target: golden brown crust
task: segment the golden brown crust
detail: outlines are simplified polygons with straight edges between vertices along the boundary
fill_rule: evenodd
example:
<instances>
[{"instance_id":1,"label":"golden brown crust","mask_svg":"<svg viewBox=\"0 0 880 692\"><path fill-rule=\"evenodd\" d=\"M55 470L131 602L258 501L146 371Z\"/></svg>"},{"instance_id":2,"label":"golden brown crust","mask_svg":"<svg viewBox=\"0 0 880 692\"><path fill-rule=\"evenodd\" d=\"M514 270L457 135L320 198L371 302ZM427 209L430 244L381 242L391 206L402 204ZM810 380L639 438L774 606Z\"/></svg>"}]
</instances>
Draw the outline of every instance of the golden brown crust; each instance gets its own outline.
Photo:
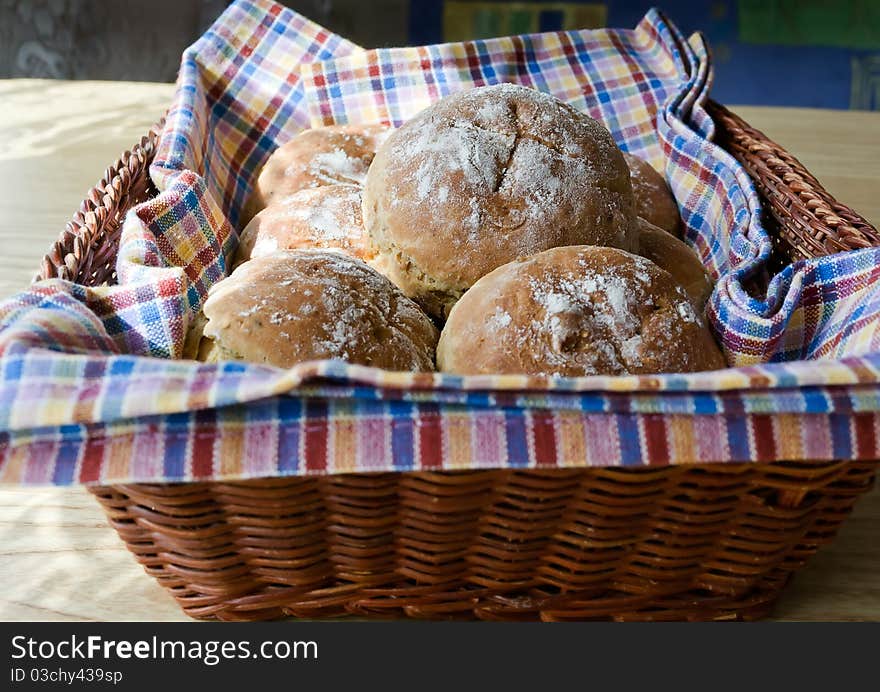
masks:
<instances>
[{"instance_id":1,"label":"golden brown crust","mask_svg":"<svg viewBox=\"0 0 880 692\"><path fill-rule=\"evenodd\" d=\"M334 248L369 262L376 254L363 227L361 211L361 187L353 185L338 184L301 190L277 201L257 214L247 225L241 235L236 263L280 250Z\"/></svg>"},{"instance_id":2,"label":"golden brown crust","mask_svg":"<svg viewBox=\"0 0 880 692\"><path fill-rule=\"evenodd\" d=\"M335 359L392 370L433 370L434 354L438 333L431 320L393 284L361 261L333 251L300 250L279 252L249 260L238 267L231 276L213 286L203 309L207 318L200 359L236 359L288 367L300 362L317 359Z\"/></svg>"},{"instance_id":3,"label":"golden brown crust","mask_svg":"<svg viewBox=\"0 0 880 692\"><path fill-rule=\"evenodd\" d=\"M634 206L628 168L608 131L601 124L548 95L519 86L506 84L464 91L437 102L390 135L379 150L367 175L364 193L364 223L378 250L398 268L393 280L437 316L442 316L461 294L488 271L519 257L525 257L551 247L579 244L599 244L635 249L636 235Z\"/></svg>"},{"instance_id":4,"label":"golden brown crust","mask_svg":"<svg viewBox=\"0 0 880 692\"><path fill-rule=\"evenodd\" d=\"M683 287L691 298L694 305L701 313L713 289L713 284L697 254L684 242L645 220L639 218L639 255L650 260L669 273L678 284Z\"/></svg>"},{"instance_id":5,"label":"golden brown crust","mask_svg":"<svg viewBox=\"0 0 880 692\"><path fill-rule=\"evenodd\" d=\"M685 294L668 273L643 258L616 249L590 246L556 248L500 267L479 280L453 308L438 343L437 358L439 370L463 374L543 374L564 376L641 374L709 370L725 367L725 362L713 338Z\"/></svg>"},{"instance_id":6,"label":"golden brown crust","mask_svg":"<svg viewBox=\"0 0 880 692\"><path fill-rule=\"evenodd\" d=\"M637 156L624 152L624 157L629 167L637 215L676 237L681 237L682 233L681 219L676 201L664 177L648 163Z\"/></svg>"},{"instance_id":7,"label":"golden brown crust","mask_svg":"<svg viewBox=\"0 0 880 692\"><path fill-rule=\"evenodd\" d=\"M245 226L255 215L268 206L276 199L284 198L300 190L341 183L362 185L377 148L392 129L379 125L355 126L351 124L310 129L300 133L274 151L263 166L241 216L240 227Z\"/></svg>"}]
</instances>

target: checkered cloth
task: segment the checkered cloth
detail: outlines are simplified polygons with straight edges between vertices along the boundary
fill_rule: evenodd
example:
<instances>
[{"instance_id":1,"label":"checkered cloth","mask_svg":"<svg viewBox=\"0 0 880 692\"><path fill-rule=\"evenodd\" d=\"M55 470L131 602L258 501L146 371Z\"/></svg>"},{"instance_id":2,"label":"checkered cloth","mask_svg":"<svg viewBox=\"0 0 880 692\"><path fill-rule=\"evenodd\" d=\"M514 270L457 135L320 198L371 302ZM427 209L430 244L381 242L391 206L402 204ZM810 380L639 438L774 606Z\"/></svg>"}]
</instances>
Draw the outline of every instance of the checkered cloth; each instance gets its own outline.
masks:
<instances>
[{"instance_id":1,"label":"checkered cloth","mask_svg":"<svg viewBox=\"0 0 880 692\"><path fill-rule=\"evenodd\" d=\"M105 483L243 478L275 475L435 469L532 468L877 457L880 453L880 358L877 354L880 250L864 250L798 263L773 278L763 296L745 286L765 274L770 242L761 225L759 200L747 175L731 157L712 143L713 123L702 107L711 85L711 63L701 36L684 37L659 12L651 11L634 30L573 31L425 47L364 51L275 3L236 1L183 57L177 93L151 172L161 195L127 214L117 264L119 286L91 288L57 280L40 282L0 306L0 480L9 483ZM464 87L507 81L548 91L603 121L621 146L664 170L679 203L689 240L717 281L707 314L734 368L710 373L621 377L560 378L393 373L331 361L305 363L286 371L249 363L205 364L181 360L184 334L212 284L226 274L240 208L260 166L274 149L306 126L335 122L402 122L430 102Z\"/></svg>"}]
</instances>

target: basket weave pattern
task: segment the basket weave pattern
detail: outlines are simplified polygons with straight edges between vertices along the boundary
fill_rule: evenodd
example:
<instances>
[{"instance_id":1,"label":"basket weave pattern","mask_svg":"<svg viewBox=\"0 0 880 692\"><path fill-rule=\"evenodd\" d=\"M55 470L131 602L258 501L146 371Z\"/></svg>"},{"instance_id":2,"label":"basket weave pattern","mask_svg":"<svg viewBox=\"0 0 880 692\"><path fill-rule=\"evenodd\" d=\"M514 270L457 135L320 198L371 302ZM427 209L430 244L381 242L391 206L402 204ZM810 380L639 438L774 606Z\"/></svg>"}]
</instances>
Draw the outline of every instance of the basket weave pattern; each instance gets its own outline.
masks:
<instances>
[{"instance_id":1,"label":"basket weave pattern","mask_svg":"<svg viewBox=\"0 0 880 692\"><path fill-rule=\"evenodd\" d=\"M610 468L361 474L185 484L141 484L92 488L114 527L136 557L192 617L234 620L352 615L378 617L580 620L754 619L767 615L790 575L834 535L859 496L871 487L878 462L842 462L721 464L630 469ZM859 215L834 200L794 158L722 106L710 104L718 139L751 173L773 220L766 224L786 261L880 243L876 230ZM147 170L156 143L155 129L110 169L43 262L41 277L61 276L92 285L114 280L112 270L123 212L151 193Z\"/></svg>"},{"instance_id":2,"label":"basket weave pattern","mask_svg":"<svg viewBox=\"0 0 880 692\"><path fill-rule=\"evenodd\" d=\"M723 106L710 101L707 109L717 126L716 142L734 156L744 167L755 183L763 202L778 223L774 239L779 249L791 262L849 250L880 246L880 233L861 215L834 199L797 159Z\"/></svg>"},{"instance_id":3,"label":"basket weave pattern","mask_svg":"<svg viewBox=\"0 0 880 692\"><path fill-rule=\"evenodd\" d=\"M190 616L234 620L352 615L389 617L578 620L752 619L766 615L789 574L832 537L860 494L870 487L875 464L839 462L819 465L749 464L626 470L611 469L380 474L166 485L135 485L94 489L112 524L146 570L170 591Z\"/></svg>"}]
</instances>

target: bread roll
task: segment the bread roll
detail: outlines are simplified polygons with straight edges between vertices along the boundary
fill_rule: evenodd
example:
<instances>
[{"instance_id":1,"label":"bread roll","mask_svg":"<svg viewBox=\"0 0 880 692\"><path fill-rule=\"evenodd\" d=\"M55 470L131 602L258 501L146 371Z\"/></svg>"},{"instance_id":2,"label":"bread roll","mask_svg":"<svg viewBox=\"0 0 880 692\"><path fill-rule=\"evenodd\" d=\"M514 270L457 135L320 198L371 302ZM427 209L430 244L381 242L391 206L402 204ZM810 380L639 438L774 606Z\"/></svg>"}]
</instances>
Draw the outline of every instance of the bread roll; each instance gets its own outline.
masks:
<instances>
[{"instance_id":1,"label":"bread roll","mask_svg":"<svg viewBox=\"0 0 880 692\"><path fill-rule=\"evenodd\" d=\"M260 172L240 219L240 227L244 227L256 214L277 199L286 197L300 190L342 183L362 185L378 146L391 130L387 126L377 125L356 126L352 125L343 125L317 128L303 131L281 146L270 155Z\"/></svg>"},{"instance_id":2,"label":"bread roll","mask_svg":"<svg viewBox=\"0 0 880 692\"><path fill-rule=\"evenodd\" d=\"M275 202L260 212L250 221L241 234L237 258L237 263L280 250L334 248L368 262L376 255L363 228L361 209L361 188L355 185L337 184L301 190Z\"/></svg>"},{"instance_id":3,"label":"bread roll","mask_svg":"<svg viewBox=\"0 0 880 692\"><path fill-rule=\"evenodd\" d=\"M392 370L433 370L437 331L430 319L394 285L360 260L334 252L315 250L280 251L242 263L229 277L213 286L204 305L205 323L199 358L206 361L241 360L287 367L308 360L335 359Z\"/></svg>"},{"instance_id":4,"label":"bread roll","mask_svg":"<svg viewBox=\"0 0 880 692\"><path fill-rule=\"evenodd\" d=\"M650 260L669 273L677 283L685 289L697 309L701 314L713 289L713 284L698 256L685 242L640 218L639 250L638 254Z\"/></svg>"},{"instance_id":5,"label":"bread roll","mask_svg":"<svg viewBox=\"0 0 880 692\"><path fill-rule=\"evenodd\" d=\"M463 91L439 101L393 132L379 149L367 175L364 193L364 224L376 247L389 261L391 278L431 314L442 319L457 299L482 276L505 263L557 246L588 244L606 245L635 250L637 239L633 198L628 168L606 127L549 95L524 87L505 84Z\"/></svg>"},{"instance_id":6,"label":"bread roll","mask_svg":"<svg viewBox=\"0 0 880 692\"><path fill-rule=\"evenodd\" d=\"M624 153L624 157L629 168L635 201L636 212L638 216L647 220L652 224L677 237L681 237L681 220L677 204L664 177L645 161L629 153Z\"/></svg>"},{"instance_id":7,"label":"bread roll","mask_svg":"<svg viewBox=\"0 0 880 692\"><path fill-rule=\"evenodd\" d=\"M725 363L719 349L682 288L675 283L670 275L648 260L616 249L591 246L553 248L529 258L503 265L477 281L452 310L440 338L437 354L438 369L460 374L540 374L566 376L676 373L723 368Z\"/></svg>"}]
</instances>

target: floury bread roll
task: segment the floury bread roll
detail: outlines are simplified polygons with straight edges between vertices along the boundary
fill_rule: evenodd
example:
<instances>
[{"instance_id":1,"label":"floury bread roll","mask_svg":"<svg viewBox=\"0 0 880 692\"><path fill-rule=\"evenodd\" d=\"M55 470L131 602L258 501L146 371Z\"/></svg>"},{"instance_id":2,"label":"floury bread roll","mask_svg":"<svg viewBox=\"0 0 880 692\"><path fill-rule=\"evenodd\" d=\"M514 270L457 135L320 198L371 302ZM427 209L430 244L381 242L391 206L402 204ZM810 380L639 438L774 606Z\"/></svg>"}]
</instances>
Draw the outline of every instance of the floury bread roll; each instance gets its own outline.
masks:
<instances>
[{"instance_id":1,"label":"floury bread roll","mask_svg":"<svg viewBox=\"0 0 880 692\"><path fill-rule=\"evenodd\" d=\"M479 280L455 305L442 332L437 352L438 369L460 374L540 374L566 376L678 373L722 368L726 364L715 342L682 288L675 283L670 275L648 260L616 249L584 246L553 248L527 259L503 265Z\"/></svg>"},{"instance_id":2,"label":"floury bread roll","mask_svg":"<svg viewBox=\"0 0 880 692\"><path fill-rule=\"evenodd\" d=\"M638 239L629 170L610 134L601 124L546 94L520 86L506 84L463 91L437 102L393 132L379 150L368 172L364 192L364 224L380 254L388 258L390 277L431 314L442 319L457 299L483 275L503 264L556 246L594 244L634 250Z\"/></svg>"},{"instance_id":3,"label":"floury bread roll","mask_svg":"<svg viewBox=\"0 0 880 692\"><path fill-rule=\"evenodd\" d=\"M241 217L241 224L245 225L260 211L278 199L286 197L300 190L342 183L362 185L378 147L392 130L383 125L369 125L363 126L343 125L317 128L303 131L278 148L269 156L258 177Z\"/></svg>"},{"instance_id":4,"label":"floury bread roll","mask_svg":"<svg viewBox=\"0 0 880 692\"><path fill-rule=\"evenodd\" d=\"M213 286L204 305L205 324L198 359L208 361L241 360L287 367L303 361L318 359L340 359L353 363L400 371L433 371L437 331L430 319L393 284L361 261L335 252L302 250L278 252L244 262L229 277Z\"/></svg>"},{"instance_id":5,"label":"floury bread roll","mask_svg":"<svg viewBox=\"0 0 880 692\"><path fill-rule=\"evenodd\" d=\"M314 188L304 189L277 201L257 214L246 226L240 237L237 262L263 256L279 250L334 248L368 262L376 255L363 228L361 209L361 188L355 185L336 184Z\"/></svg>"},{"instance_id":6,"label":"floury bread roll","mask_svg":"<svg viewBox=\"0 0 880 692\"><path fill-rule=\"evenodd\" d=\"M623 154L629 168L635 201L636 212L638 216L647 220L652 224L677 237L681 237L681 220L675 199L664 177L645 161L629 153Z\"/></svg>"},{"instance_id":7,"label":"floury bread roll","mask_svg":"<svg viewBox=\"0 0 880 692\"><path fill-rule=\"evenodd\" d=\"M676 238L640 217L639 221L639 255L648 259L669 273L678 284L682 286L691 298L693 303L701 313L713 289L713 284L696 253L683 241Z\"/></svg>"}]
</instances>

